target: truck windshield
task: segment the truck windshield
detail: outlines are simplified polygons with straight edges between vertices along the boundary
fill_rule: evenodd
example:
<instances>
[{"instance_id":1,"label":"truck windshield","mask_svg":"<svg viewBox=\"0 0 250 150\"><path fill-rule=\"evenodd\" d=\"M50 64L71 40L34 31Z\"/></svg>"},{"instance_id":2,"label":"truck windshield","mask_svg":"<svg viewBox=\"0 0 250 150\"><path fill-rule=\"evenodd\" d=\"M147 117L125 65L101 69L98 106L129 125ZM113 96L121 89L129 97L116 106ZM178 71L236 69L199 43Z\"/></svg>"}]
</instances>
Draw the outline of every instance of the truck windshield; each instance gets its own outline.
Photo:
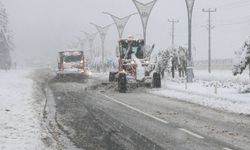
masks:
<instances>
[{"instance_id":1,"label":"truck windshield","mask_svg":"<svg viewBox=\"0 0 250 150\"><path fill-rule=\"evenodd\" d=\"M81 61L81 56L79 55L73 56L75 55L71 55L69 56L65 56L64 58L64 62L77 62Z\"/></svg>"}]
</instances>

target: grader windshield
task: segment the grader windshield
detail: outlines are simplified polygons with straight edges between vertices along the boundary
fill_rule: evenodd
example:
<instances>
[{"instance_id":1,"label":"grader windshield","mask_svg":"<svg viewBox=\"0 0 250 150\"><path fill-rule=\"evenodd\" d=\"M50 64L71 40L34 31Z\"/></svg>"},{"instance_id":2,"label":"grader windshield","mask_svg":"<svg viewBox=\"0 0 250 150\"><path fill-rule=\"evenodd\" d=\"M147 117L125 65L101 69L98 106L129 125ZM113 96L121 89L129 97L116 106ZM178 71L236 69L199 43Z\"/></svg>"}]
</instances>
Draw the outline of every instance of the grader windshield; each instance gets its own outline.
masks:
<instances>
[{"instance_id":1,"label":"grader windshield","mask_svg":"<svg viewBox=\"0 0 250 150\"><path fill-rule=\"evenodd\" d=\"M120 46L120 57L123 59L131 59L131 55L134 54L135 54L135 56L139 59L143 59L144 55L143 54L144 41L142 40L120 40L119 44Z\"/></svg>"}]
</instances>

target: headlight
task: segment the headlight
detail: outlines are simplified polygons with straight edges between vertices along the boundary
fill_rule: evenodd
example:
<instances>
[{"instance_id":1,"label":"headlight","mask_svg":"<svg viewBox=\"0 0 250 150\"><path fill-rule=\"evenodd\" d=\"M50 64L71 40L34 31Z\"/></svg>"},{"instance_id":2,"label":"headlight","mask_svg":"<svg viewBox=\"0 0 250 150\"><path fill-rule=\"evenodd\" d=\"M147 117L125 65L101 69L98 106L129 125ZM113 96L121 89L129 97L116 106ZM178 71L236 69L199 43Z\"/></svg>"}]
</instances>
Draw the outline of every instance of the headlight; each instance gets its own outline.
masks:
<instances>
[{"instance_id":1,"label":"headlight","mask_svg":"<svg viewBox=\"0 0 250 150\"><path fill-rule=\"evenodd\" d=\"M149 61L147 60L146 59L145 64L149 64Z\"/></svg>"},{"instance_id":2,"label":"headlight","mask_svg":"<svg viewBox=\"0 0 250 150\"><path fill-rule=\"evenodd\" d=\"M132 59L131 64L135 64L135 61L133 60Z\"/></svg>"}]
</instances>

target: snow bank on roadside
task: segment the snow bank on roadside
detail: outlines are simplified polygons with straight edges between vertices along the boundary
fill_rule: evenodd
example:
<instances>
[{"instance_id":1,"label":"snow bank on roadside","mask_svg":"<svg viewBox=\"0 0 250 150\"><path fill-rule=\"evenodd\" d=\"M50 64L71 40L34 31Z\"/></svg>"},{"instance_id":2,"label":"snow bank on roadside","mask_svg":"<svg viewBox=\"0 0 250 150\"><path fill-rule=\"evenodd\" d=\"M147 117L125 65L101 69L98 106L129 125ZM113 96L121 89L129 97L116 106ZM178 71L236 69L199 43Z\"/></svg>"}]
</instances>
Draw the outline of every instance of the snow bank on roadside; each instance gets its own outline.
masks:
<instances>
[{"instance_id":1,"label":"snow bank on roadside","mask_svg":"<svg viewBox=\"0 0 250 150\"><path fill-rule=\"evenodd\" d=\"M233 75L231 70L213 70L211 74L210 73L209 75L207 70L195 70L195 78L196 80L211 81L215 81L213 80L224 82L231 82L241 84L250 84L250 78L248 72L248 70L245 70L242 75L234 76Z\"/></svg>"},{"instance_id":2,"label":"snow bank on roadside","mask_svg":"<svg viewBox=\"0 0 250 150\"><path fill-rule=\"evenodd\" d=\"M182 80L174 79L176 80L169 80L162 81L162 85L163 85L162 89L150 91L150 93L166 97L176 98L175 99L198 104L203 106L217 109L235 113L240 113L250 115L250 93L244 93L239 92L239 89L250 84L250 78L247 72L240 76L233 76L229 70L215 70L212 74L208 74L206 70L195 70L195 77L196 81L193 83L187 84L187 90L185 84ZM218 89L215 89L215 85L217 85Z\"/></svg>"},{"instance_id":3,"label":"snow bank on roadside","mask_svg":"<svg viewBox=\"0 0 250 150\"><path fill-rule=\"evenodd\" d=\"M150 91L150 93L161 96L165 97L174 98L178 100L189 102L201 105L207 107L213 108L224 111L236 113L249 115L250 113L250 99L249 101L250 94L246 95L243 95L246 97L242 99L241 98L237 99L232 98L228 99L222 96L218 96L213 94L210 95L206 93L199 93L196 91L181 89L175 88L177 89L170 88L166 88L161 90L156 90ZM226 96L230 98L230 94ZM237 98L237 95L233 96Z\"/></svg>"},{"instance_id":4,"label":"snow bank on roadside","mask_svg":"<svg viewBox=\"0 0 250 150\"><path fill-rule=\"evenodd\" d=\"M33 81L27 77L31 72L31 70L12 70L7 72L3 71L0 71L0 132L1 130L0 139L0 149L5 150L16 150L14 149L22 150L31 149L29 150L36 149L46 149L41 139L42 139L40 123L38 116L40 115L35 111L34 106L35 101L32 96Z\"/></svg>"}]
</instances>

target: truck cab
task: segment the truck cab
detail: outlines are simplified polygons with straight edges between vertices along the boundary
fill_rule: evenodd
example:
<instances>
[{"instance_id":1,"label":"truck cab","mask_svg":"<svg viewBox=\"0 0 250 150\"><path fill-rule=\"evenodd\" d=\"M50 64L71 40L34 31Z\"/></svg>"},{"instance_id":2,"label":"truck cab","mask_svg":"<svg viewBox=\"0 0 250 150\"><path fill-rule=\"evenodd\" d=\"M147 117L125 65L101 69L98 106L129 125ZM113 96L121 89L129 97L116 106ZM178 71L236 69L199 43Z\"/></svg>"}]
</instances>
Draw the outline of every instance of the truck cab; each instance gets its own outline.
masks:
<instances>
[{"instance_id":1,"label":"truck cab","mask_svg":"<svg viewBox=\"0 0 250 150\"><path fill-rule=\"evenodd\" d=\"M65 51L61 51L59 52L58 65L57 76L60 77L69 76L74 77L78 77L82 78L85 76L87 76L87 71L86 73L85 69L84 52L80 50L69 50Z\"/></svg>"}]
</instances>

